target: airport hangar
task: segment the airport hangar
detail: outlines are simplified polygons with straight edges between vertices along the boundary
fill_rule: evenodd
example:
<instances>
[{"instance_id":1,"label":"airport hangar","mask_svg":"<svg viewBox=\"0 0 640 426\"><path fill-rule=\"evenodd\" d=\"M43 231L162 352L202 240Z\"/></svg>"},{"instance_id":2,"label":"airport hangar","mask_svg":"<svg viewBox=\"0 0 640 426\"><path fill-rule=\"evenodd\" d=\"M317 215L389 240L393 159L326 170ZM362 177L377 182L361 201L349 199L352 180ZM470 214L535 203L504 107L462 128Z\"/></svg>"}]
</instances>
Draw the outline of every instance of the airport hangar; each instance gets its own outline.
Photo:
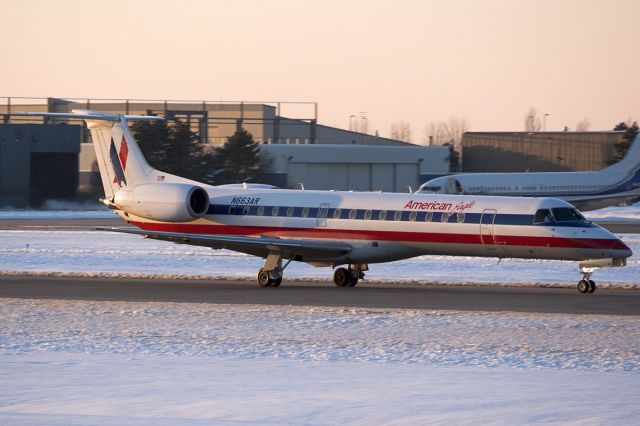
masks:
<instances>
[{"instance_id":1,"label":"airport hangar","mask_svg":"<svg viewBox=\"0 0 640 426\"><path fill-rule=\"evenodd\" d=\"M72 99L0 98L0 205L16 207L37 206L47 199L74 199L79 193L91 191L99 180L99 174L89 131L81 120L14 116L12 112L70 112L74 109L86 109L127 114L154 114L188 122L206 146L220 146L237 130L243 128L250 132L261 145L261 154L267 156L271 163L270 181L281 187L313 189L406 192L433 178L449 173L449 148L440 146L426 147L395 140L318 124L316 103L190 102Z\"/></svg>"}]
</instances>

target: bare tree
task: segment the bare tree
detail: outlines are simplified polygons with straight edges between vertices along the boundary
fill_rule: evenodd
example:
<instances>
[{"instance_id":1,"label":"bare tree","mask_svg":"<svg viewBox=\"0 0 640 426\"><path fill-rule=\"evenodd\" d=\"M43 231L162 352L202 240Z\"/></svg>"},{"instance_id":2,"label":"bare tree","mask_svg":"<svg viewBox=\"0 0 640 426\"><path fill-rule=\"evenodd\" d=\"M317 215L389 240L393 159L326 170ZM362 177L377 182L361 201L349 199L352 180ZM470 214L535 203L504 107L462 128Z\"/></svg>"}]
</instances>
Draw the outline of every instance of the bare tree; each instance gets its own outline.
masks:
<instances>
[{"instance_id":1,"label":"bare tree","mask_svg":"<svg viewBox=\"0 0 640 426\"><path fill-rule=\"evenodd\" d=\"M391 124L391 130L390 134L392 139L398 140L406 142L411 142L412 140L411 127L410 123L403 121L396 121Z\"/></svg>"},{"instance_id":2,"label":"bare tree","mask_svg":"<svg viewBox=\"0 0 640 426\"><path fill-rule=\"evenodd\" d=\"M530 132L539 132L542 128L542 119L538 115L537 109L532 106L525 116L524 124L525 126L525 131Z\"/></svg>"},{"instance_id":3,"label":"bare tree","mask_svg":"<svg viewBox=\"0 0 640 426\"><path fill-rule=\"evenodd\" d=\"M582 120L578 121L575 127L576 132L577 131L587 131L589 130L591 126L591 122L589 118L585 116Z\"/></svg>"},{"instance_id":4,"label":"bare tree","mask_svg":"<svg viewBox=\"0 0 640 426\"><path fill-rule=\"evenodd\" d=\"M441 145L450 144L458 149L461 144L463 134L471 129L468 122L465 118L457 117L450 117L447 121L431 122L427 124L423 130L423 142L427 145Z\"/></svg>"}]
</instances>

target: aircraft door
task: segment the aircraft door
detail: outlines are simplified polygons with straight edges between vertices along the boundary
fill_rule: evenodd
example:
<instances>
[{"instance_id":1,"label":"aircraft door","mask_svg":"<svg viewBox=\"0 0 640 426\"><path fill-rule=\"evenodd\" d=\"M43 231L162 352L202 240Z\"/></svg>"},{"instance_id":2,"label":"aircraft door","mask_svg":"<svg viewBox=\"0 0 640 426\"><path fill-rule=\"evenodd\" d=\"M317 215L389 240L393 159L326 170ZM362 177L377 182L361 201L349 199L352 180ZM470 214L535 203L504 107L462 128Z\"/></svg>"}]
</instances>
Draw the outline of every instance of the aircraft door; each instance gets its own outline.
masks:
<instances>
[{"instance_id":1,"label":"aircraft door","mask_svg":"<svg viewBox=\"0 0 640 426\"><path fill-rule=\"evenodd\" d=\"M497 211L496 209L485 209L482 214L480 220L480 238L485 248L491 250L497 250L495 239L494 228L495 219Z\"/></svg>"},{"instance_id":2,"label":"aircraft door","mask_svg":"<svg viewBox=\"0 0 640 426\"><path fill-rule=\"evenodd\" d=\"M330 203L321 203L318 210L317 221L317 227L326 227L326 219L328 214L329 206L330 208Z\"/></svg>"},{"instance_id":3,"label":"aircraft door","mask_svg":"<svg viewBox=\"0 0 640 426\"><path fill-rule=\"evenodd\" d=\"M457 179L453 178L450 178L446 180L445 185L445 193L452 194L459 194L463 192L462 187L460 183Z\"/></svg>"}]
</instances>

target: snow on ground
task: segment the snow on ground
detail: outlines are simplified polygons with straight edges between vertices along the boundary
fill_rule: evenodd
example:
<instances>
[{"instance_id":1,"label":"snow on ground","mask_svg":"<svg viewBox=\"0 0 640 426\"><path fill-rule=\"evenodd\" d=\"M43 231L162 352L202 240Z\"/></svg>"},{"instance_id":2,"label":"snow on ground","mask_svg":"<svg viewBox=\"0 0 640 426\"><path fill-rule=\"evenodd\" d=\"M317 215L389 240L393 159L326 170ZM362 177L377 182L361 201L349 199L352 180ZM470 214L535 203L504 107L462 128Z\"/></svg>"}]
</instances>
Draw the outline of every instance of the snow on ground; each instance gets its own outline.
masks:
<instances>
[{"instance_id":1,"label":"snow on ground","mask_svg":"<svg viewBox=\"0 0 640 426\"><path fill-rule=\"evenodd\" d=\"M435 424L523 423L636 424L640 421L640 398L636 389L640 379L640 322L634 317L546 314L484 313L383 309L284 307L237 305L26 300L5 299L0 301L0 375L0 423L65 425L88 424Z\"/></svg>"},{"instance_id":2,"label":"snow on ground","mask_svg":"<svg viewBox=\"0 0 640 426\"><path fill-rule=\"evenodd\" d=\"M45 202L41 209L34 210L5 208L0 209L0 220L7 219L104 219L112 219L117 217L114 213L105 206L95 201L89 202L76 202L57 200L50 200Z\"/></svg>"},{"instance_id":3,"label":"snow on ground","mask_svg":"<svg viewBox=\"0 0 640 426\"><path fill-rule=\"evenodd\" d=\"M96 231L0 231L0 273L47 273L113 276L216 278L233 278L252 279L264 261L259 258L225 250L214 250L202 247L188 246L146 239L133 235ZM370 265L366 279L372 282L382 281L408 283L493 283L501 285L553 285L574 286L580 277L576 262L506 259L499 262L490 258L435 256L423 256L401 261ZM640 287L640 234L625 234L620 237L635 253L628 261L628 267L597 270L593 277L599 284L620 287ZM292 261L285 273L285 279L311 279L330 280L333 272L328 268L318 268Z\"/></svg>"},{"instance_id":4,"label":"snow on ground","mask_svg":"<svg viewBox=\"0 0 640 426\"><path fill-rule=\"evenodd\" d=\"M640 220L640 202L629 206L614 206L588 212L584 212L584 214L589 220L598 221L615 221L636 220Z\"/></svg>"}]
</instances>

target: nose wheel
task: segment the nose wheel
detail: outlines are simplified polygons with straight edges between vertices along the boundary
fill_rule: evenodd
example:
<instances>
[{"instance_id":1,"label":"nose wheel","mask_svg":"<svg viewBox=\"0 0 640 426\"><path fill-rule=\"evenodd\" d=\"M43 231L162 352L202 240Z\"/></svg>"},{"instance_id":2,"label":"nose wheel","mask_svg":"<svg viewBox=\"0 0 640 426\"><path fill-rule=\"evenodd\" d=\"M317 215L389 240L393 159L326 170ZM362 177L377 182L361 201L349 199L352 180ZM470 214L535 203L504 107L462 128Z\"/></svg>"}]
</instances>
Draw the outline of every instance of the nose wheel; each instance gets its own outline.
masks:
<instances>
[{"instance_id":1,"label":"nose wheel","mask_svg":"<svg viewBox=\"0 0 640 426\"><path fill-rule=\"evenodd\" d=\"M597 288L596 283L590 279L591 272L583 272L583 279L578 282L577 288L580 293L585 294L590 294L595 292Z\"/></svg>"}]
</instances>

